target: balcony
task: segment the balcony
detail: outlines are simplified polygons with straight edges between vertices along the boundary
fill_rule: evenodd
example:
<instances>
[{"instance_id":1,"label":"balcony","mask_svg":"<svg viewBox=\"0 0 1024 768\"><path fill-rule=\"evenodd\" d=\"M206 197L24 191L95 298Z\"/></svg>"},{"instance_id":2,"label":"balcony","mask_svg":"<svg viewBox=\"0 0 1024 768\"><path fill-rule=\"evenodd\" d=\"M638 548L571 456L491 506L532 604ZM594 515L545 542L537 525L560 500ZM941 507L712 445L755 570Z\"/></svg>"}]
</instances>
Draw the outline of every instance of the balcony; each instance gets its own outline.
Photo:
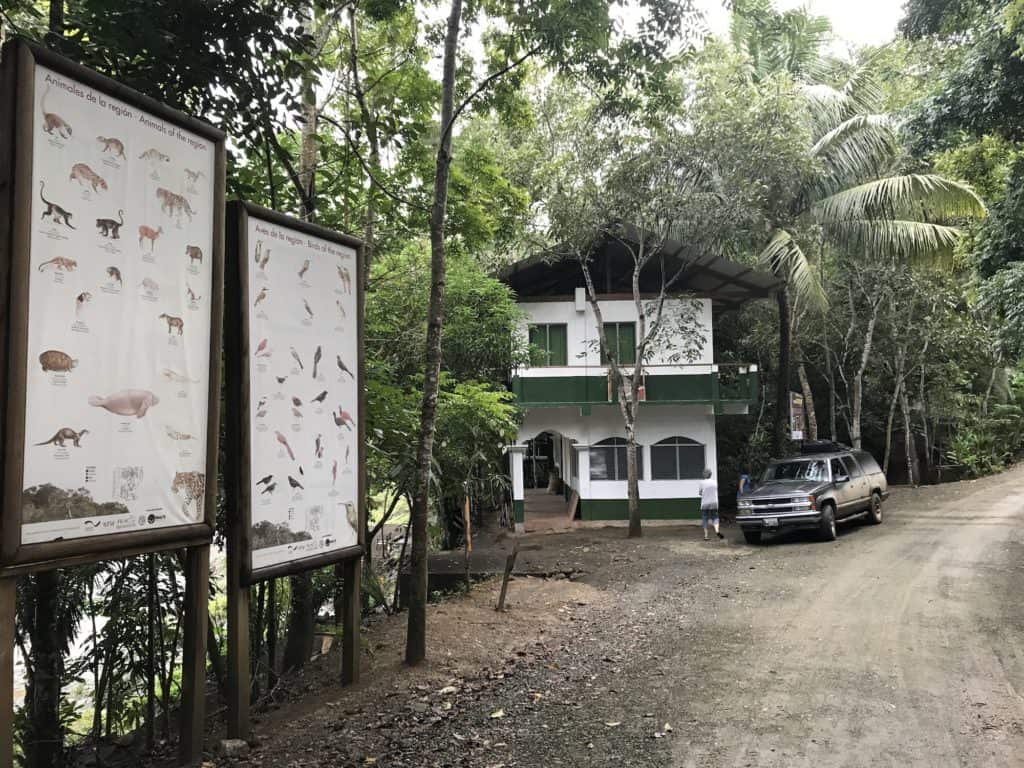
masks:
<instances>
[{"instance_id":1,"label":"balcony","mask_svg":"<svg viewBox=\"0 0 1024 768\"><path fill-rule=\"evenodd\" d=\"M653 405L709 404L714 406L715 413L724 413L726 405L749 407L757 403L759 391L757 365L700 365L658 365L645 367L645 383L644 402ZM513 375L511 388L518 405L525 408L554 407L585 407L618 403L618 394L610 385L607 371L599 366L561 366L563 367L518 369Z\"/></svg>"}]
</instances>

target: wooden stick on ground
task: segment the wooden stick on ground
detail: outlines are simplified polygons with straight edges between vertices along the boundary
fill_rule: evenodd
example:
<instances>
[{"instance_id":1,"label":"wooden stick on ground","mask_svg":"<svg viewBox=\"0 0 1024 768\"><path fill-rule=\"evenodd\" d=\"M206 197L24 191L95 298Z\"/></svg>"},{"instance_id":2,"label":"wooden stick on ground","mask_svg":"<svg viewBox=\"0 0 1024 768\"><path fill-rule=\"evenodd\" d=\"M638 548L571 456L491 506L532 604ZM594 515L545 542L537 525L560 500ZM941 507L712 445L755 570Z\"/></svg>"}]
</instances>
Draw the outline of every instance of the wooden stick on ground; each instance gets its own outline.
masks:
<instances>
[{"instance_id":1,"label":"wooden stick on ground","mask_svg":"<svg viewBox=\"0 0 1024 768\"><path fill-rule=\"evenodd\" d=\"M516 540L513 546L512 552L508 555L504 572L502 584L498 601L495 610L499 612L504 610L504 606L505 602L508 584L511 577L518 552L518 540Z\"/></svg>"}]
</instances>

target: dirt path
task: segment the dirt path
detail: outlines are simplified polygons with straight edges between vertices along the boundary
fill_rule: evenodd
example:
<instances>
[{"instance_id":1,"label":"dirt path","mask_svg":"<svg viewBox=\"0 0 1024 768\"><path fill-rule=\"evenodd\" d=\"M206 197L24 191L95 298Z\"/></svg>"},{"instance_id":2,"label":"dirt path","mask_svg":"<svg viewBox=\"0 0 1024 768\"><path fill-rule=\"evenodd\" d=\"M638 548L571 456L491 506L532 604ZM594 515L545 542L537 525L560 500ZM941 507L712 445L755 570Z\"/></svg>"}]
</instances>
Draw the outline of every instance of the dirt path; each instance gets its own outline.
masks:
<instances>
[{"instance_id":1,"label":"dirt path","mask_svg":"<svg viewBox=\"0 0 1024 768\"><path fill-rule=\"evenodd\" d=\"M550 538L587 567L582 585L542 582L545 622L523 622L516 647L486 670L436 665L406 677L396 670L319 708L281 709L260 729L271 734L244 764L270 766L460 766L490 768L569 766L632 766L825 768L883 766L1024 766L1024 605L1019 584L1024 573L1024 468L992 479L894 494L881 527L850 526L832 545L792 536L756 549L742 544L734 530L726 543L702 543L695 528L651 529L641 543L623 540L621 530ZM521 610L528 613L532 586L521 580L512 586ZM460 655L452 643L434 655ZM493 626L499 649L507 638Z\"/></svg>"}]
</instances>

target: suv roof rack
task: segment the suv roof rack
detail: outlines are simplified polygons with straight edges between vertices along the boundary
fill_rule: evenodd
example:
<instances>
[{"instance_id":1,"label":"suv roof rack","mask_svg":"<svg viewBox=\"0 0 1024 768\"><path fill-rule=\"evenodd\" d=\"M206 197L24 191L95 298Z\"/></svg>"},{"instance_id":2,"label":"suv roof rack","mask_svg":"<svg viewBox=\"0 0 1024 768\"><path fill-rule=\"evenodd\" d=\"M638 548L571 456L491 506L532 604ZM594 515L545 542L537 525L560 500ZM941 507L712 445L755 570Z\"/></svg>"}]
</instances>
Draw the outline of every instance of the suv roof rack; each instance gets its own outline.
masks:
<instances>
[{"instance_id":1,"label":"suv roof rack","mask_svg":"<svg viewBox=\"0 0 1024 768\"><path fill-rule=\"evenodd\" d=\"M848 451L851 450L848 446L831 440L816 440L812 441L808 440L801 443L799 451L801 455L808 455Z\"/></svg>"}]
</instances>

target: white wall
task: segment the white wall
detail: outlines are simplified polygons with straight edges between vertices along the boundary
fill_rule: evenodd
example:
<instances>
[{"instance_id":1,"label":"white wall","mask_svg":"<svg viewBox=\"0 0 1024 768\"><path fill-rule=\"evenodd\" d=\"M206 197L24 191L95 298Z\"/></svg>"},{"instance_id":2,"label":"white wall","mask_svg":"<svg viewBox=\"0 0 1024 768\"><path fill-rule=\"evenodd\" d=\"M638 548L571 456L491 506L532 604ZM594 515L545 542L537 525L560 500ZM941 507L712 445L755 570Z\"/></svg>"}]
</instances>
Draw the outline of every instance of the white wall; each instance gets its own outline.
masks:
<instances>
[{"instance_id":1,"label":"white wall","mask_svg":"<svg viewBox=\"0 0 1024 768\"><path fill-rule=\"evenodd\" d=\"M594 405L589 416L582 416L579 408L534 408L528 410L518 434L517 443L524 443L544 431L555 432L576 443L571 449L579 452L579 478L570 480L563 471L563 478L578 490L582 499L622 499L628 496L626 481L590 481L588 446L609 437L626 437L618 405ZM640 407L637 424L637 438L643 452L643 475L640 481L640 497L648 499L661 498L693 498L697 496L700 480L651 480L650 445L668 437L683 436L705 444L705 462L717 479L717 459L714 412L711 405L649 405Z\"/></svg>"},{"instance_id":2,"label":"white wall","mask_svg":"<svg viewBox=\"0 0 1024 768\"><path fill-rule=\"evenodd\" d=\"M519 333L523 339L528 338L528 324L567 324L567 367L524 368L517 371L516 375L527 377L577 376L587 374L583 367L593 367L595 375L603 372L605 367L601 366L597 326L592 308L586 303L584 312L577 311L575 301L522 302L517 305L527 316L520 324ZM701 305L700 319L705 339L702 350L690 366L682 359L679 370L663 369L657 373L709 373L713 358L712 307L709 299L697 299ZM604 322L637 322L638 315L633 300L602 300L600 304ZM649 365L674 365L668 360L675 350L664 347L654 350ZM671 305L679 306L681 302L693 299L667 299L666 306L667 318L672 316Z\"/></svg>"}]
</instances>

